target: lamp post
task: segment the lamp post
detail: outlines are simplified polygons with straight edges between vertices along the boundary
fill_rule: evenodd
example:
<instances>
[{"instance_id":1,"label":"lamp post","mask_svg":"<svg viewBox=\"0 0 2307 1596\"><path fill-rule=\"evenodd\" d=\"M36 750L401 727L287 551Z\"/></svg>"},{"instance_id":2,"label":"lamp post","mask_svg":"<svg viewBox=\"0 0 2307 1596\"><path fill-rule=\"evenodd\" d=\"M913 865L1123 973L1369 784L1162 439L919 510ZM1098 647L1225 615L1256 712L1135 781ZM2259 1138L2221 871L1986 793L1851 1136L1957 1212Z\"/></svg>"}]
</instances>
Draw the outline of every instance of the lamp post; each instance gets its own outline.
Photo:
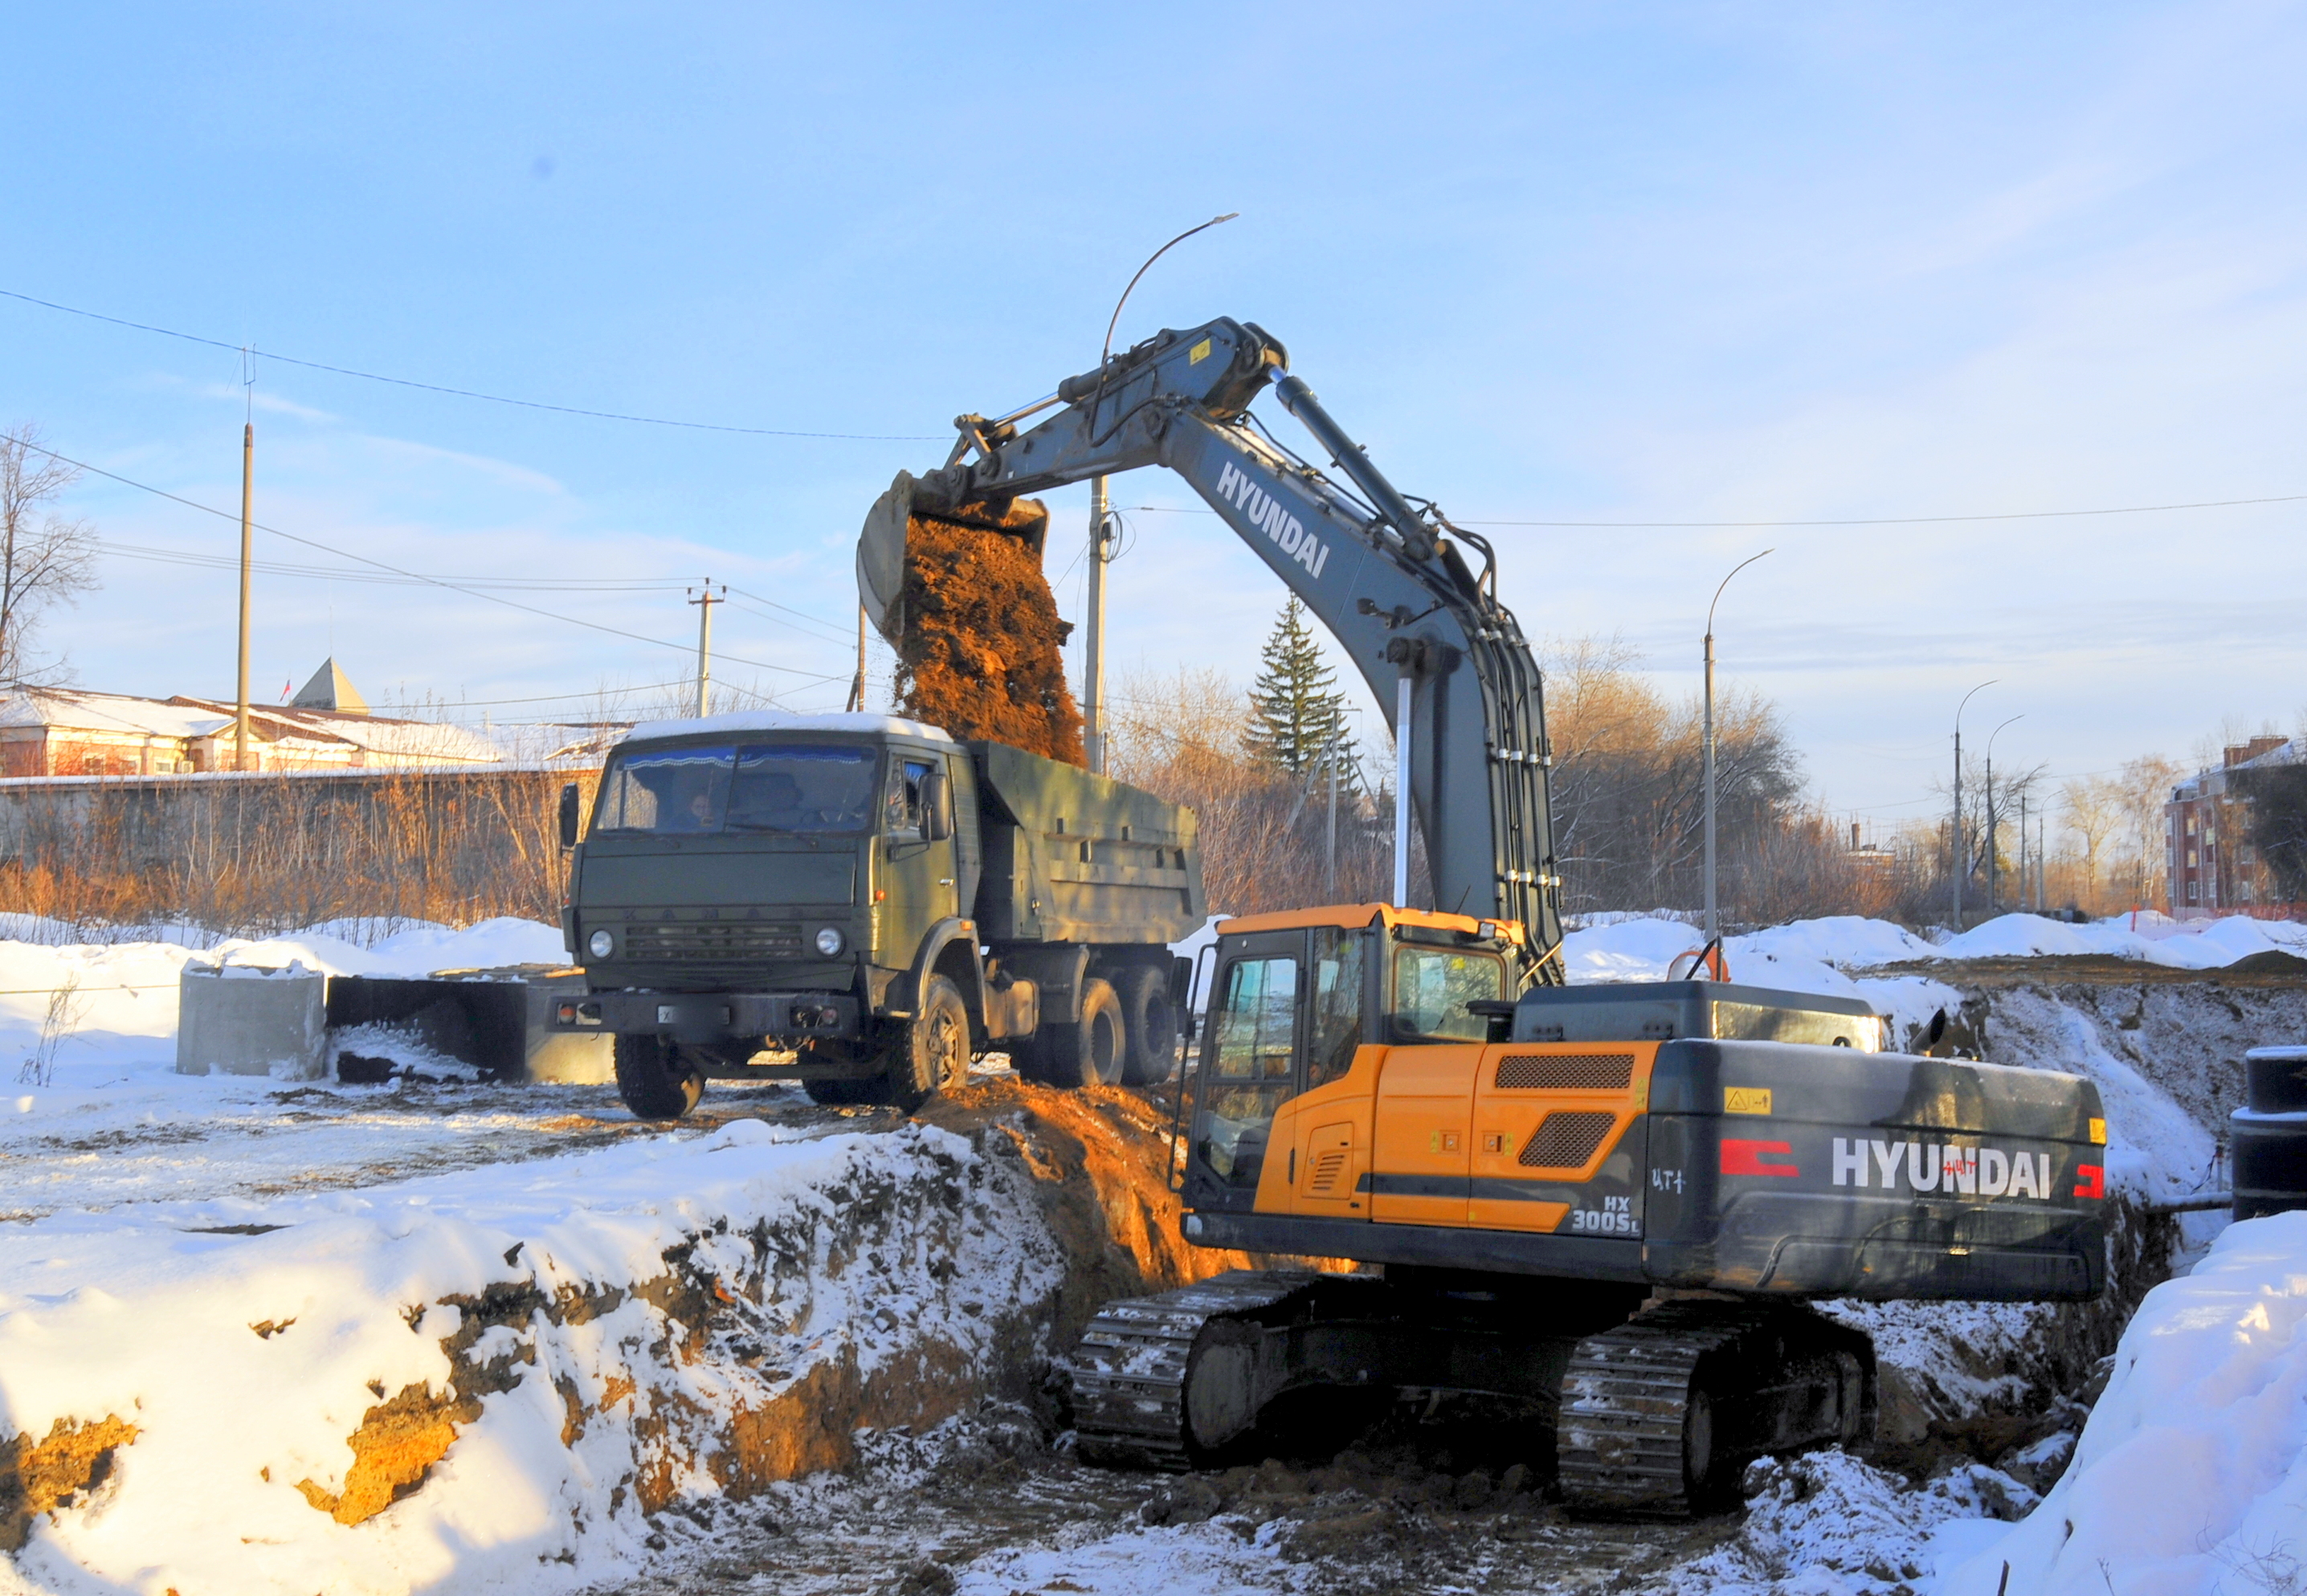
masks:
<instances>
[{"instance_id":1,"label":"lamp post","mask_svg":"<svg viewBox=\"0 0 2307 1596\"><path fill-rule=\"evenodd\" d=\"M2002 729L2023 716L2023 713L2006 719L1990 734L1985 758L1985 802L1987 871L1988 879L1988 911L1991 917L1998 908L1998 873L1996 855L1998 830L1992 772L1992 748L1994 738Z\"/></svg>"},{"instance_id":2,"label":"lamp post","mask_svg":"<svg viewBox=\"0 0 2307 1596\"><path fill-rule=\"evenodd\" d=\"M1971 689L1960 702L1955 719L1953 807L1951 858L1952 931L1958 935L1961 931L1961 904L1963 878L1967 870L1967 859L1962 840L1962 798L1960 785L1960 719L1969 698L1985 687L1995 684L1999 679L1992 679Z\"/></svg>"},{"instance_id":3,"label":"lamp post","mask_svg":"<svg viewBox=\"0 0 2307 1596\"><path fill-rule=\"evenodd\" d=\"M1739 563L1724 578L1710 605L1703 645L1703 809L1704 870L1703 938L1710 943L1719 937L1716 803L1716 749L1713 712L1715 656L1713 626L1715 612L1723 590L1737 573L1775 550L1768 548Z\"/></svg>"}]
</instances>

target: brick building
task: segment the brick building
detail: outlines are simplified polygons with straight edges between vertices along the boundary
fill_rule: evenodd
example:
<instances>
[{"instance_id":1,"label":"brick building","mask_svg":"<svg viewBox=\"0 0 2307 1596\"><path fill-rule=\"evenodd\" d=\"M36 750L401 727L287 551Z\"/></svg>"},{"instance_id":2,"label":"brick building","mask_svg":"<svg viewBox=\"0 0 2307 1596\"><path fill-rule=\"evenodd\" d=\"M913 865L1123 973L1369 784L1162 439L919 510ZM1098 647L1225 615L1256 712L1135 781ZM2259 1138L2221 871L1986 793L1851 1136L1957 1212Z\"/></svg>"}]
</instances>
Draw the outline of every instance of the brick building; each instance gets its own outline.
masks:
<instances>
[{"instance_id":1,"label":"brick building","mask_svg":"<svg viewBox=\"0 0 2307 1596\"><path fill-rule=\"evenodd\" d=\"M2275 889L2270 874L2246 839L2249 802L2234 779L2235 772L2307 759L2307 749L2299 742L2267 734L2224 749L2221 767L2201 771L2175 785L2165 809L2170 914L2180 920L2212 918L2237 914L2273 919L2307 919L2307 905L2283 901Z\"/></svg>"}]
</instances>

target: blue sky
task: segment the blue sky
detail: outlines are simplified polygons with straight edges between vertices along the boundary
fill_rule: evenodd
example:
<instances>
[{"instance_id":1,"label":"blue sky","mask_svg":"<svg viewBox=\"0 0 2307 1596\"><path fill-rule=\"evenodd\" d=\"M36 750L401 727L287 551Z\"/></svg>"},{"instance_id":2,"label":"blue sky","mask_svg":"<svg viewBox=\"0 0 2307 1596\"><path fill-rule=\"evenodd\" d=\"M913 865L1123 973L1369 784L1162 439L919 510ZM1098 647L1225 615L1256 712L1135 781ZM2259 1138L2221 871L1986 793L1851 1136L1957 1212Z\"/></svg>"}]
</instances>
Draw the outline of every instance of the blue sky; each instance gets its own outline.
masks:
<instances>
[{"instance_id":1,"label":"blue sky","mask_svg":"<svg viewBox=\"0 0 2307 1596\"><path fill-rule=\"evenodd\" d=\"M680 588L708 575L766 600L716 617L725 680L804 708L838 707L855 524L894 470L938 463L952 415L1016 406L1093 363L1115 295L1155 244L1221 210L1242 215L1166 257L1130 300L1120 339L1225 313L1257 321L1396 481L1470 521L1789 521L2088 509L2307 494L2299 418L2307 355L2302 6L1545 5L819 8L57 6L13 20L0 288L329 364L566 405L770 429L922 437L922 442L777 438L585 420L256 362L259 521L408 570L469 578L613 581L622 590L503 591L523 604L676 644L694 635ZM1738 559L1777 547L1728 591L1718 624L1725 677L1778 700L1827 800L1886 824L1925 811L1958 698L1980 680L1971 730L2015 716L1997 757L2081 774L2152 750L2184 757L2226 720L2293 729L2307 699L2307 502L2151 514L1863 527L1497 528L1506 596L1533 633L1619 633L1676 691L1692 687L1707 596ZM333 651L372 698L459 701L503 719L580 710L597 688L678 682L682 652L440 590L260 575L253 675L263 699ZM208 505L236 508L243 394L237 355L0 299L0 417L36 422L58 450ZM1116 670L1214 663L1246 679L1282 591L1210 517L1142 511L1112 588ZM103 588L51 626L83 684L133 692L230 692L235 609L230 571L109 557ZM91 477L71 502L115 544L229 555L232 523ZM1080 490L1055 497L1061 607L1078 612ZM1149 472L1117 483L1120 504L1186 507L1178 485ZM341 562L260 536L259 558L309 567Z\"/></svg>"}]
</instances>

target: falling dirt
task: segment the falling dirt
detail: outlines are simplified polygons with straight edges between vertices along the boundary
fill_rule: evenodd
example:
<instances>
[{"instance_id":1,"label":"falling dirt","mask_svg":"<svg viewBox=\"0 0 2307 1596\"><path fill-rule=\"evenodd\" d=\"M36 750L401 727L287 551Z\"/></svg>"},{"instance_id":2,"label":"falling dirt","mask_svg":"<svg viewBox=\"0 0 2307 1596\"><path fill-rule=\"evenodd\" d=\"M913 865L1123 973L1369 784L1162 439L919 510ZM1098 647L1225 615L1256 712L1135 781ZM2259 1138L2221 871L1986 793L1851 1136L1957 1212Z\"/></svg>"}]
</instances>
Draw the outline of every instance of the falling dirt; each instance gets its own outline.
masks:
<instances>
[{"instance_id":1,"label":"falling dirt","mask_svg":"<svg viewBox=\"0 0 2307 1596\"><path fill-rule=\"evenodd\" d=\"M1085 765L1082 716L1066 682L1060 649L1070 627L1060 619L1040 558L1049 515L1039 502L1020 500L996 517L986 505L965 505L947 518L916 513L907 522L905 567L897 648L899 705L905 715L944 728L958 739L989 739L1076 765Z\"/></svg>"},{"instance_id":2,"label":"falling dirt","mask_svg":"<svg viewBox=\"0 0 2307 1596\"><path fill-rule=\"evenodd\" d=\"M0 1437L0 1551L14 1552L25 1547L35 1516L74 1506L83 1494L101 1485L111 1470L116 1451L136 1439L137 1428L109 1413L103 1420L83 1422L57 1420L45 1440L35 1442L29 1432Z\"/></svg>"}]
</instances>

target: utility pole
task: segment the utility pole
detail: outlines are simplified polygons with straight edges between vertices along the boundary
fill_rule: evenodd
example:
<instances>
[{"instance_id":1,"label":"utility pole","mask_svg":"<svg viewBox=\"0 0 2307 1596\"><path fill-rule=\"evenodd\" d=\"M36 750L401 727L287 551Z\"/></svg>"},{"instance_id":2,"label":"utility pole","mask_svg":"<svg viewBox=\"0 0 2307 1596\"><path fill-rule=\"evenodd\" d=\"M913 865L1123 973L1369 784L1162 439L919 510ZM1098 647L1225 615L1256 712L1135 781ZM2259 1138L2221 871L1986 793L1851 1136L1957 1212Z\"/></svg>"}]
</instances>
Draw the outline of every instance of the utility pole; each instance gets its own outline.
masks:
<instances>
[{"instance_id":1,"label":"utility pole","mask_svg":"<svg viewBox=\"0 0 2307 1596\"><path fill-rule=\"evenodd\" d=\"M249 769L250 692L250 649L252 586L253 416L244 424L243 486L241 516L239 614L238 622L235 769L244 771Z\"/></svg>"},{"instance_id":2,"label":"utility pole","mask_svg":"<svg viewBox=\"0 0 2307 1596\"><path fill-rule=\"evenodd\" d=\"M1713 622L1716 606L1729 580L1740 571L1774 550L1769 548L1740 563L1724 578L1710 605L1703 647L1703 940L1710 943L1719 937L1716 799L1716 745L1713 711L1715 664Z\"/></svg>"},{"instance_id":3,"label":"utility pole","mask_svg":"<svg viewBox=\"0 0 2307 1596\"><path fill-rule=\"evenodd\" d=\"M700 609L697 680L696 716L702 719L709 714L710 660L710 609L715 604L725 602L726 586L722 586L720 596L715 594L709 577L701 589L687 589L699 596L686 601Z\"/></svg>"},{"instance_id":4,"label":"utility pole","mask_svg":"<svg viewBox=\"0 0 2307 1596\"><path fill-rule=\"evenodd\" d=\"M2029 838L2028 825L2028 794L2023 786L2020 795L2021 811L2019 862L2021 876L2020 909L2023 912L2031 912L2035 906L2032 901L2033 879L2028 850Z\"/></svg>"},{"instance_id":5,"label":"utility pole","mask_svg":"<svg viewBox=\"0 0 2307 1596\"><path fill-rule=\"evenodd\" d=\"M2000 679L1993 679L1970 690L1959 704L1954 730L1954 768L1952 826L1951 837L1951 930L1956 935L1961 932L1961 907L1963 879L1967 872L1968 857L1963 840L1962 811L1960 719L1969 698Z\"/></svg>"},{"instance_id":6,"label":"utility pole","mask_svg":"<svg viewBox=\"0 0 2307 1596\"><path fill-rule=\"evenodd\" d=\"M1110 561L1110 511L1107 477L1099 474L1089 478L1090 492L1087 611L1085 644L1085 740L1088 770L1102 775L1105 772L1106 716L1104 685L1105 612L1105 569Z\"/></svg>"},{"instance_id":7,"label":"utility pole","mask_svg":"<svg viewBox=\"0 0 2307 1596\"><path fill-rule=\"evenodd\" d=\"M846 706L848 711L862 712L865 707L868 619L864 606L861 604L858 608L857 625L857 666Z\"/></svg>"},{"instance_id":8,"label":"utility pole","mask_svg":"<svg viewBox=\"0 0 2307 1596\"><path fill-rule=\"evenodd\" d=\"M2000 724L1990 735L1985 759L1986 854L1988 886L1988 912L1991 916L1998 911L1998 860L1999 824L1995 807L1992 768L1992 750L1994 740L2004 727L2023 716L2023 712Z\"/></svg>"},{"instance_id":9,"label":"utility pole","mask_svg":"<svg viewBox=\"0 0 2307 1596\"><path fill-rule=\"evenodd\" d=\"M1337 897L1336 875L1338 795L1337 742L1334 734L1326 751L1328 785L1325 854L1325 901L1335 902Z\"/></svg>"}]
</instances>

